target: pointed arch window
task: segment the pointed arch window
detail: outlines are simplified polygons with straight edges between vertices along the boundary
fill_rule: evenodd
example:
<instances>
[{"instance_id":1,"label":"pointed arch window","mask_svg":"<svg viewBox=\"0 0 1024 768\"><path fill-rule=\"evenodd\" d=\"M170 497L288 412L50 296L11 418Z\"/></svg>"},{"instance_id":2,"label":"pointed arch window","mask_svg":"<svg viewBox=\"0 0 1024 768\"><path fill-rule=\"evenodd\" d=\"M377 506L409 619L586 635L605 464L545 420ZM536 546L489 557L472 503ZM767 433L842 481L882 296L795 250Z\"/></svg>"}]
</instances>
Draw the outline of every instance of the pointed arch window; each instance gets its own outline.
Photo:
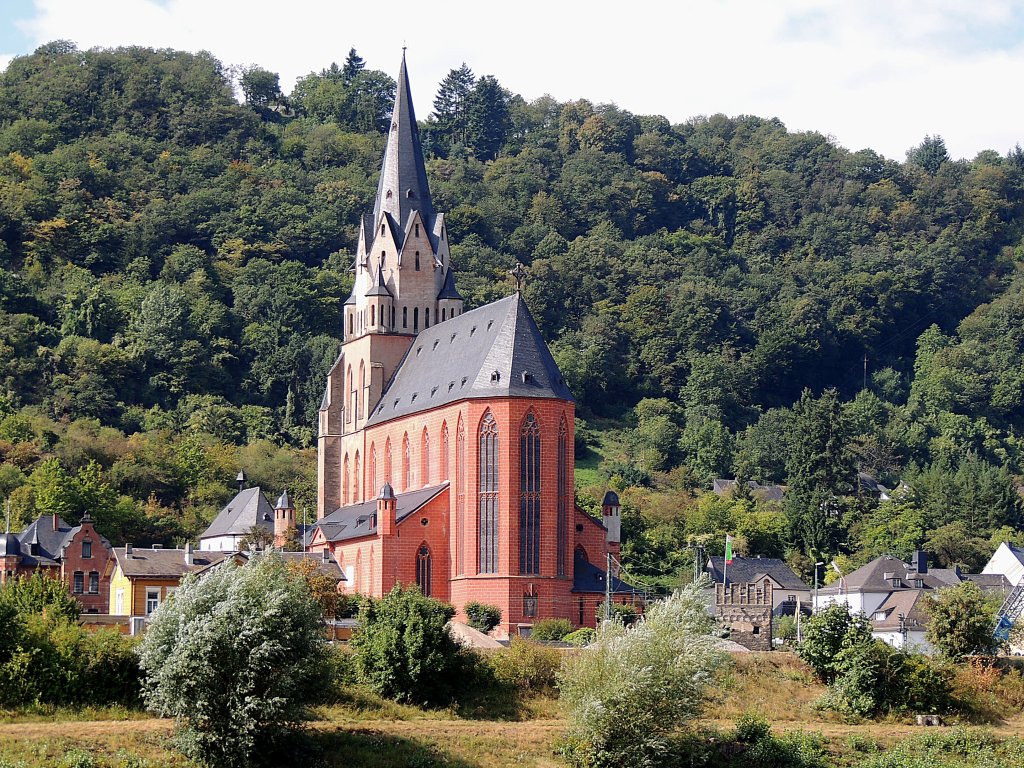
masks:
<instances>
[{"instance_id":1,"label":"pointed arch window","mask_svg":"<svg viewBox=\"0 0 1024 768\"><path fill-rule=\"evenodd\" d=\"M466 444L464 424L460 415L457 427L456 448L456 512L457 556L456 571L460 575L465 573L465 525L466 483L466 459L465 450Z\"/></svg>"},{"instance_id":2,"label":"pointed arch window","mask_svg":"<svg viewBox=\"0 0 1024 768\"><path fill-rule=\"evenodd\" d=\"M521 574L540 574L540 524L541 520L540 507L541 500L540 487L541 442L539 425L532 411L525 417L520 432L520 533L519 542Z\"/></svg>"},{"instance_id":3,"label":"pointed arch window","mask_svg":"<svg viewBox=\"0 0 1024 768\"><path fill-rule=\"evenodd\" d=\"M384 482L392 484L392 451L390 438L387 438L384 451ZM382 483L377 484L377 488L382 487Z\"/></svg>"},{"instance_id":4,"label":"pointed arch window","mask_svg":"<svg viewBox=\"0 0 1024 768\"><path fill-rule=\"evenodd\" d=\"M370 449L368 469L369 477L371 484L371 493L375 494L382 485L379 481L377 470L377 457L375 444L371 443Z\"/></svg>"},{"instance_id":5,"label":"pointed arch window","mask_svg":"<svg viewBox=\"0 0 1024 768\"><path fill-rule=\"evenodd\" d=\"M424 596L431 596L431 555L428 545L424 542L420 546L417 552L416 561L416 581L417 585Z\"/></svg>"},{"instance_id":6,"label":"pointed arch window","mask_svg":"<svg viewBox=\"0 0 1024 768\"><path fill-rule=\"evenodd\" d=\"M424 327L427 328L430 326L430 311L429 307L425 309L425 316Z\"/></svg>"},{"instance_id":7,"label":"pointed arch window","mask_svg":"<svg viewBox=\"0 0 1024 768\"><path fill-rule=\"evenodd\" d=\"M359 370L359 388L356 397L356 418L359 419L363 418L364 409L363 400L366 386L365 377L365 365L364 361L360 361Z\"/></svg>"},{"instance_id":8,"label":"pointed arch window","mask_svg":"<svg viewBox=\"0 0 1024 768\"><path fill-rule=\"evenodd\" d=\"M499 439L498 426L492 413L488 410L481 421L479 436L479 496L478 500L479 522L479 573L496 573L498 569L499 465Z\"/></svg>"},{"instance_id":9,"label":"pointed arch window","mask_svg":"<svg viewBox=\"0 0 1024 768\"><path fill-rule=\"evenodd\" d=\"M440 455L440 476L439 480L442 482L449 479L449 436L446 422L443 422L442 429Z\"/></svg>"},{"instance_id":10,"label":"pointed arch window","mask_svg":"<svg viewBox=\"0 0 1024 768\"><path fill-rule=\"evenodd\" d=\"M557 503L556 538L557 552L556 559L557 575L563 577L567 575L567 552L568 502L568 433L566 420L563 414L559 428L557 452Z\"/></svg>"},{"instance_id":11,"label":"pointed arch window","mask_svg":"<svg viewBox=\"0 0 1024 768\"><path fill-rule=\"evenodd\" d=\"M343 507L348 504L350 481L350 466L348 454L346 453L344 460L343 473L342 498L341 503Z\"/></svg>"},{"instance_id":12,"label":"pointed arch window","mask_svg":"<svg viewBox=\"0 0 1024 768\"><path fill-rule=\"evenodd\" d=\"M346 416L346 422L351 422L353 418L353 409L355 401L355 392L351 365L349 365L347 369L347 393Z\"/></svg>"},{"instance_id":13,"label":"pointed arch window","mask_svg":"<svg viewBox=\"0 0 1024 768\"><path fill-rule=\"evenodd\" d=\"M357 504L360 500L361 494L362 478L360 472L360 456L358 451L356 451L354 459L354 465L352 491L352 502Z\"/></svg>"},{"instance_id":14,"label":"pointed arch window","mask_svg":"<svg viewBox=\"0 0 1024 768\"><path fill-rule=\"evenodd\" d=\"M420 252L415 250L415 271L420 271L421 267L420 260ZM418 236L418 231L417 234Z\"/></svg>"},{"instance_id":15,"label":"pointed arch window","mask_svg":"<svg viewBox=\"0 0 1024 768\"><path fill-rule=\"evenodd\" d=\"M419 308L414 306L413 311L413 328L414 332L418 332L419 318Z\"/></svg>"},{"instance_id":16,"label":"pointed arch window","mask_svg":"<svg viewBox=\"0 0 1024 768\"><path fill-rule=\"evenodd\" d=\"M407 491L412 487L411 466L411 447L407 433L403 435L402 452L402 465L401 486L403 491Z\"/></svg>"},{"instance_id":17,"label":"pointed arch window","mask_svg":"<svg viewBox=\"0 0 1024 768\"><path fill-rule=\"evenodd\" d=\"M425 426L422 433L421 446L420 486L428 486L430 483L430 442L428 430Z\"/></svg>"}]
</instances>

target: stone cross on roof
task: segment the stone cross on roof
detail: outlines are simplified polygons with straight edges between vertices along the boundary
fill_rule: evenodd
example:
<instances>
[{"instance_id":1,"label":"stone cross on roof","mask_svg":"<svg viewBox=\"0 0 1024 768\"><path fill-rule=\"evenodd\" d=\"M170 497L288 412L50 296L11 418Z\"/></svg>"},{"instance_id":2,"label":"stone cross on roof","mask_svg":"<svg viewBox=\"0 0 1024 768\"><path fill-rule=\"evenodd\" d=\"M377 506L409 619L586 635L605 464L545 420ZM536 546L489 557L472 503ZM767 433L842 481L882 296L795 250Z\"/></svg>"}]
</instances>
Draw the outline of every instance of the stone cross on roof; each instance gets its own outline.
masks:
<instances>
[{"instance_id":1,"label":"stone cross on roof","mask_svg":"<svg viewBox=\"0 0 1024 768\"><path fill-rule=\"evenodd\" d=\"M521 292L522 285L528 273L523 264L517 261L515 267L508 273L512 275L516 282L516 288L517 292Z\"/></svg>"}]
</instances>

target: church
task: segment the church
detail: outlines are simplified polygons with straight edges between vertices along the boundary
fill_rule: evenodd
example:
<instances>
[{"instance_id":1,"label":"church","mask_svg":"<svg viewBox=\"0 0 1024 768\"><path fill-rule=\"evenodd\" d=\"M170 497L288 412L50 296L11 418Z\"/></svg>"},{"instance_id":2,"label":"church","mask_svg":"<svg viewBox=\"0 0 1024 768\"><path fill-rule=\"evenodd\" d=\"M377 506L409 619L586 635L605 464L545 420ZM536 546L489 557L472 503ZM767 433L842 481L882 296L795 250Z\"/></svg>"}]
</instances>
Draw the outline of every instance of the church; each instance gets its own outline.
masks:
<instances>
[{"instance_id":1,"label":"church","mask_svg":"<svg viewBox=\"0 0 1024 768\"><path fill-rule=\"evenodd\" d=\"M574 502L574 400L520 293L465 312L451 262L444 214L432 205L404 56L373 212L362 217L355 261L355 285L344 307L343 347L329 374L318 418L318 518L308 541L309 550L329 550L344 572L347 591L380 598L397 583L418 585L426 595L451 603L464 619L464 606L472 600L501 607L500 635L527 634L536 620L561 616L580 626L592 626L606 595L605 573L613 562L611 592L617 602L635 600L634 590L617 578L620 529L618 497L608 492L598 521Z\"/></svg>"}]
</instances>

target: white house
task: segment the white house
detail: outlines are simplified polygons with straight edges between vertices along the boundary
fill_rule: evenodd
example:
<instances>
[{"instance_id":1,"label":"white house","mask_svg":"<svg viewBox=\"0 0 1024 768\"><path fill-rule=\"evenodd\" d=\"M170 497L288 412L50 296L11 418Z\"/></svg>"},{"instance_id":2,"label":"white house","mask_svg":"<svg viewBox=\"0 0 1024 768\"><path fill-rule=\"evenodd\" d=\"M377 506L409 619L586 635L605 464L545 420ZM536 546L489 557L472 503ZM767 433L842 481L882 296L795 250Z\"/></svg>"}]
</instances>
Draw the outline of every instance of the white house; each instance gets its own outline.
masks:
<instances>
[{"instance_id":1,"label":"white house","mask_svg":"<svg viewBox=\"0 0 1024 768\"><path fill-rule=\"evenodd\" d=\"M1024 582L1024 549L1013 546L1003 541L982 570L982 574L1002 575L1009 581L1011 585L1016 586Z\"/></svg>"}]
</instances>

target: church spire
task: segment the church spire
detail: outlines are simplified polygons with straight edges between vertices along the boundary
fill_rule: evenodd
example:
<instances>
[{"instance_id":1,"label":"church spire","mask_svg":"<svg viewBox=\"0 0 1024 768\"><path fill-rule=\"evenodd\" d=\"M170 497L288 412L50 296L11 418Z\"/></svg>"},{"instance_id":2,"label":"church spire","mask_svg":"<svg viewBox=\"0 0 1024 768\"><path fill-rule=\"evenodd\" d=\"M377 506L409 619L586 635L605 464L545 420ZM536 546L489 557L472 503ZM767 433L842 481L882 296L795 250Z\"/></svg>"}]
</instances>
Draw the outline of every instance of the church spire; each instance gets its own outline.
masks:
<instances>
[{"instance_id":1,"label":"church spire","mask_svg":"<svg viewBox=\"0 0 1024 768\"><path fill-rule=\"evenodd\" d=\"M411 95L405 58L404 48L395 101L374 209L374 225L379 224L382 212L389 214L397 230L404 236L410 214L417 210L428 230L432 226L435 214L431 202L424 161Z\"/></svg>"}]
</instances>

